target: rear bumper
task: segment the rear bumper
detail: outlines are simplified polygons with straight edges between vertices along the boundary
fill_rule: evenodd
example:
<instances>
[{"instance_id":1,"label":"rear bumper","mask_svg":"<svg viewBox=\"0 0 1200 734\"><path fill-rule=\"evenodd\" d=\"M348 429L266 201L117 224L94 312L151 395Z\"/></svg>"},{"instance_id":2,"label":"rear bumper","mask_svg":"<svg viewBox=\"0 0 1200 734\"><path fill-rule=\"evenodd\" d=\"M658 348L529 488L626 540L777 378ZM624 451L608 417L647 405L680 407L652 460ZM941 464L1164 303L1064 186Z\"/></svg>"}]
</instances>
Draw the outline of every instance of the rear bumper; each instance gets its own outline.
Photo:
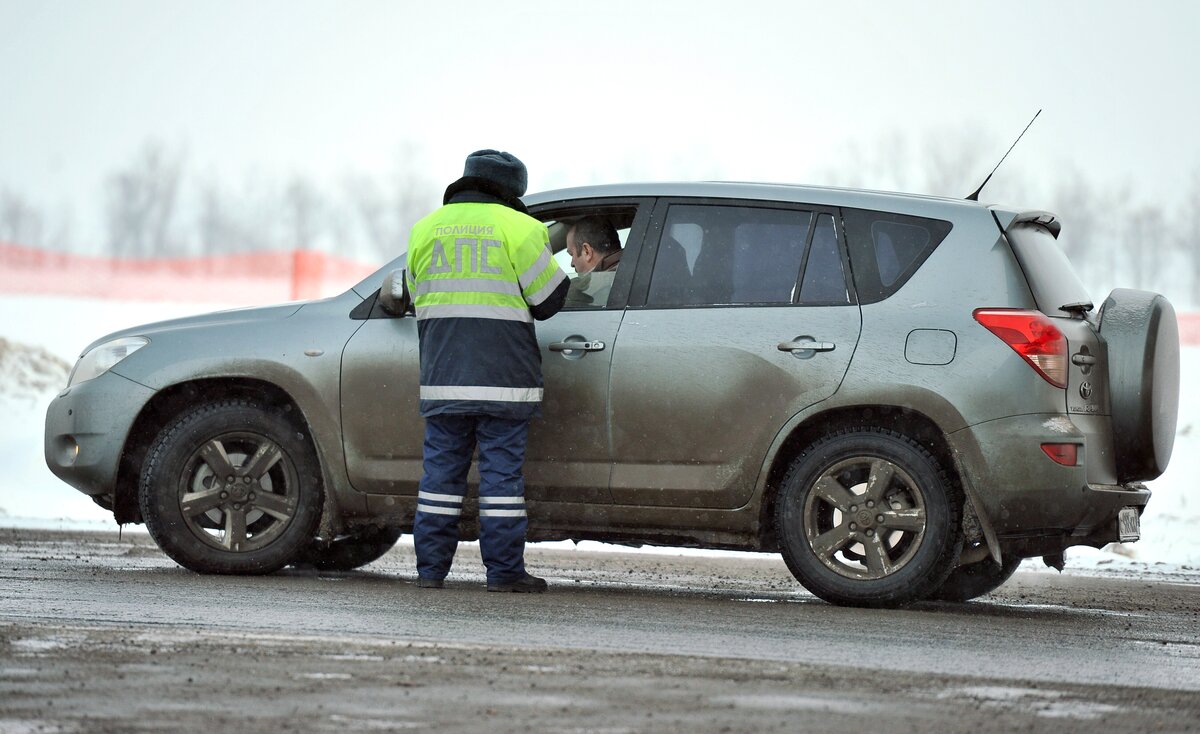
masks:
<instances>
[{"instance_id":1,"label":"rear bumper","mask_svg":"<svg viewBox=\"0 0 1200 734\"><path fill-rule=\"evenodd\" d=\"M1073 545L1101 546L1119 540L1117 517L1123 507L1136 507L1140 513L1149 500L1150 491L1138 483L1125 486L1088 482L1088 449L1103 451L1106 447L1088 447L1088 437L1073 424L1068 416L1039 414L1012 417L971 426L947 436L977 510L985 516L1003 552L1029 556L1054 553ZM1041 443L1078 443L1079 449L1078 465L1069 467L1054 462L1041 450Z\"/></svg>"},{"instance_id":2,"label":"rear bumper","mask_svg":"<svg viewBox=\"0 0 1200 734\"><path fill-rule=\"evenodd\" d=\"M51 402L46 415L44 449L46 462L50 470L66 483L86 494L93 496L110 494L114 491L119 463L126 440L136 417L154 394L154 390L108 371L98 377L71 387Z\"/></svg>"}]
</instances>

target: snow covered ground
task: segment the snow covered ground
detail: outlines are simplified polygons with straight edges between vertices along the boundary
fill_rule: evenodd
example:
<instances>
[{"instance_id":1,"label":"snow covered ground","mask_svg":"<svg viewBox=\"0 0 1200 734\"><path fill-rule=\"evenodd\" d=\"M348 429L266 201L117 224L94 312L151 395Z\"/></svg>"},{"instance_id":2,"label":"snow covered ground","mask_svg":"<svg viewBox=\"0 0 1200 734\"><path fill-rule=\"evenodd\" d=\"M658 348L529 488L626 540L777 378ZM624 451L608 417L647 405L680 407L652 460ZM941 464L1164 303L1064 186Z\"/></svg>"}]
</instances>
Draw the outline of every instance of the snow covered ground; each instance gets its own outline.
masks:
<instances>
[{"instance_id":1,"label":"snow covered ground","mask_svg":"<svg viewBox=\"0 0 1200 734\"><path fill-rule=\"evenodd\" d=\"M90 499L55 478L45 466L42 447L44 417L48 403L66 383L67 372L83 348L94 339L126 326L227 308L224 304L128 303L54 297L0 296L0 443L0 525L51 528L117 529L110 514L92 503ZM1114 545L1102 550L1075 548L1067 552L1069 568L1110 569L1126 574L1155 570L1189 576L1200 569L1200 498L1190 496L1200 472L1200 383L1187 377L1200 375L1200 347L1186 347L1182 355L1183 380L1179 426L1172 461L1166 474L1149 485L1155 493L1142 521L1143 539L1136 544ZM579 549L603 550L603 544L583 543ZM675 549L658 549L654 552L689 552Z\"/></svg>"}]
</instances>

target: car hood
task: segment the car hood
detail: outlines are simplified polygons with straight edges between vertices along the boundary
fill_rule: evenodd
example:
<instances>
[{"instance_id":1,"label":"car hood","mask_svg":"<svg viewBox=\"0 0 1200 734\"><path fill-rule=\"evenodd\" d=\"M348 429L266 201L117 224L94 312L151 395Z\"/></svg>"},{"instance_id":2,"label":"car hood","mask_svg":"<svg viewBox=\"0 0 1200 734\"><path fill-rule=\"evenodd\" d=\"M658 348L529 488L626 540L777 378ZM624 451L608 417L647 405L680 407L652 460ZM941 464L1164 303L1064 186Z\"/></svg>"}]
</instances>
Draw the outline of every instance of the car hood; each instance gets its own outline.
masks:
<instances>
[{"instance_id":1,"label":"car hood","mask_svg":"<svg viewBox=\"0 0 1200 734\"><path fill-rule=\"evenodd\" d=\"M298 302L264 307L253 307L227 310L151 323L132 327L117 331L95 340L83 350L83 354L102 343L121 337L140 336L150 337L166 332L258 321L268 322L287 318L299 311L307 302Z\"/></svg>"}]
</instances>

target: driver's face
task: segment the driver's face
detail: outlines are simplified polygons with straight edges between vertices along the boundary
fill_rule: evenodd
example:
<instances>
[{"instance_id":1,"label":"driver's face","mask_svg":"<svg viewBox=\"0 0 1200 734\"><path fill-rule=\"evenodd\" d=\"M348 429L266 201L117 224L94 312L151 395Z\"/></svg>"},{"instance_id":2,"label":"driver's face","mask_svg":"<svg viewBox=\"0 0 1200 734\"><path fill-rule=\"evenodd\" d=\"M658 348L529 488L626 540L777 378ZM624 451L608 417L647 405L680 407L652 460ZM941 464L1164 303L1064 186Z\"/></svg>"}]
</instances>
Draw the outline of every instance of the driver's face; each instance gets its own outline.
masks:
<instances>
[{"instance_id":1,"label":"driver's face","mask_svg":"<svg viewBox=\"0 0 1200 734\"><path fill-rule=\"evenodd\" d=\"M591 249L586 244L581 246L576 240L576 230L573 228L568 231L567 240L567 249L571 259L571 264L576 273L581 274L589 272L594 267L594 263L585 255L584 248Z\"/></svg>"}]
</instances>

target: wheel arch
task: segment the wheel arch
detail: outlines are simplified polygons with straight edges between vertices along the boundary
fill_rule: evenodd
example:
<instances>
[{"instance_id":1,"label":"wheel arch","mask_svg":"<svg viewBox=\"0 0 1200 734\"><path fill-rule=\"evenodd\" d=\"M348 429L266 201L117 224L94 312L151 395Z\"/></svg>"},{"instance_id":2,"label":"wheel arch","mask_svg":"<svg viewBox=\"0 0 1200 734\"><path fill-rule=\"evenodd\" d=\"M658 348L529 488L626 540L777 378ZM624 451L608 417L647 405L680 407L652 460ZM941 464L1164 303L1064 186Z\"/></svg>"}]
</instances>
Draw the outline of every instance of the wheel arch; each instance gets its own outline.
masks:
<instances>
[{"instance_id":1,"label":"wheel arch","mask_svg":"<svg viewBox=\"0 0 1200 734\"><path fill-rule=\"evenodd\" d=\"M324 515L328 516L336 507L334 493L329 490L331 478L326 459L314 438L311 426L299 404L285 389L271 382L247 377L224 378L203 378L174 384L156 393L140 411L130 430L119 462L113 502L114 519L120 524L143 522L138 501L138 484L146 454L156 436L173 420L203 401L243 398L282 411L304 435L316 459L326 486Z\"/></svg>"},{"instance_id":2,"label":"wheel arch","mask_svg":"<svg viewBox=\"0 0 1200 734\"><path fill-rule=\"evenodd\" d=\"M772 458L763 487L759 511L760 542L762 549L777 551L780 547L773 520L784 477L797 456L817 439L829 433L858 426L868 426L889 429L910 437L931 453L959 489L963 498L963 523L968 538L974 537L999 550L986 518L979 517L970 486L963 480L962 471L941 427L930 417L919 411L897 405L874 404L837 407L813 414L794 426L782 441Z\"/></svg>"}]
</instances>

